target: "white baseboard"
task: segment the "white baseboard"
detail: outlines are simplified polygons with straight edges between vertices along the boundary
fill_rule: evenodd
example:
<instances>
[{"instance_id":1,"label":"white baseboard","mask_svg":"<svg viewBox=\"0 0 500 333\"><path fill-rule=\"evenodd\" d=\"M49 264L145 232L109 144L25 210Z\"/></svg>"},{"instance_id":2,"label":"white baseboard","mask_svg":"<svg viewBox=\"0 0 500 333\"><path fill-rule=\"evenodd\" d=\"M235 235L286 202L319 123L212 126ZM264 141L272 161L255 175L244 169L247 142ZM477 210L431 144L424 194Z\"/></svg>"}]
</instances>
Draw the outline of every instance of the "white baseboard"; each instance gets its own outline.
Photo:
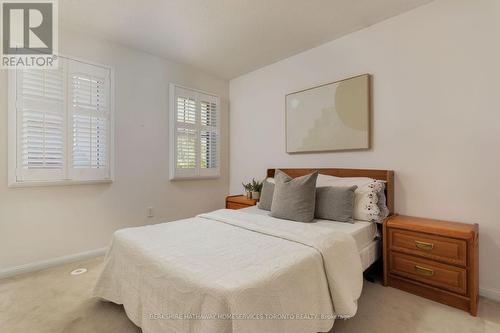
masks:
<instances>
[{"instance_id":1,"label":"white baseboard","mask_svg":"<svg viewBox=\"0 0 500 333\"><path fill-rule=\"evenodd\" d=\"M0 270L0 279L11 277L21 274L32 272L56 266L59 266L64 264L78 261L100 256L105 254L108 248L102 248L89 251L66 256L31 263L10 268Z\"/></svg>"},{"instance_id":2,"label":"white baseboard","mask_svg":"<svg viewBox=\"0 0 500 333\"><path fill-rule=\"evenodd\" d=\"M500 291L498 290L482 288L479 288L479 295L492 300L500 302Z\"/></svg>"}]
</instances>

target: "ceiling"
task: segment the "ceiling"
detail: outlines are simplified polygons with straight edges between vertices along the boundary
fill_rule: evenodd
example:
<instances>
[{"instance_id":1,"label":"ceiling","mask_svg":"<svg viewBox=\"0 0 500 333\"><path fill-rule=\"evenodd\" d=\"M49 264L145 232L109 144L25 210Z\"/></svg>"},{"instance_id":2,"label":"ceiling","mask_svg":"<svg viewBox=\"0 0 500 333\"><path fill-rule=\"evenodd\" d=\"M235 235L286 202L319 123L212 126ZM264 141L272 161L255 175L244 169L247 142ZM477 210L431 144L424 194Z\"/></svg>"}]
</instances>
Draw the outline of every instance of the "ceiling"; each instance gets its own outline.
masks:
<instances>
[{"instance_id":1,"label":"ceiling","mask_svg":"<svg viewBox=\"0 0 500 333\"><path fill-rule=\"evenodd\" d=\"M62 24L75 27L131 47L136 48L181 63L187 64L226 79L230 79L337 38L417 7L433 0L83 0L61 0L59 5Z\"/></svg>"}]
</instances>

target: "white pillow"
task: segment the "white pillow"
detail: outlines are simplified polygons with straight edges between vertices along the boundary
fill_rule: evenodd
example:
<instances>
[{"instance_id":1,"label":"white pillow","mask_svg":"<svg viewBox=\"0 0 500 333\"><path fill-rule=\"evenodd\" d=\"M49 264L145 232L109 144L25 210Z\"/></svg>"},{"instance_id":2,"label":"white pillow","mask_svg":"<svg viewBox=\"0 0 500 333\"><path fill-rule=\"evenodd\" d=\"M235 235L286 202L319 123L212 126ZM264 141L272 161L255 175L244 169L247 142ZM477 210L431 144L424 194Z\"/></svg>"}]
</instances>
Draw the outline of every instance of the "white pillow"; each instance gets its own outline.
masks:
<instances>
[{"instance_id":1,"label":"white pillow","mask_svg":"<svg viewBox=\"0 0 500 333\"><path fill-rule=\"evenodd\" d=\"M331 176L320 174L319 173L317 180L317 187L333 186L335 186L330 184L333 184L331 183L343 178L339 177Z\"/></svg>"}]
</instances>

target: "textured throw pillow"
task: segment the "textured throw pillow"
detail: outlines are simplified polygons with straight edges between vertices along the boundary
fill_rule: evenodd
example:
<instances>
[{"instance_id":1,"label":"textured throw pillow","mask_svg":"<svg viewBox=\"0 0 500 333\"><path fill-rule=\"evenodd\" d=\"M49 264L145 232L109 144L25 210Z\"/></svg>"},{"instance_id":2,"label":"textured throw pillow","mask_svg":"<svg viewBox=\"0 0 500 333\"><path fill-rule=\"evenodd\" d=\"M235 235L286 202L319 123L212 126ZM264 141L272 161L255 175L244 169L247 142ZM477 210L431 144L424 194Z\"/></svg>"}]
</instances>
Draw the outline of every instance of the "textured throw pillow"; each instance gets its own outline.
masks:
<instances>
[{"instance_id":1,"label":"textured throw pillow","mask_svg":"<svg viewBox=\"0 0 500 333\"><path fill-rule=\"evenodd\" d=\"M385 183L381 182L382 184L382 188L377 192L378 202L377 200L377 205L380 211L379 218L377 222L382 223L384 219L388 217L390 212L387 206L385 191L386 185Z\"/></svg>"},{"instance_id":2,"label":"textured throw pillow","mask_svg":"<svg viewBox=\"0 0 500 333\"><path fill-rule=\"evenodd\" d=\"M385 183L377 180L372 180L371 182L359 187L356 191L355 198L354 219L381 223L386 216L383 214L388 214L388 210L384 202L379 202L379 197L381 196L385 197L384 191L385 187Z\"/></svg>"},{"instance_id":3,"label":"textured throw pillow","mask_svg":"<svg viewBox=\"0 0 500 333\"><path fill-rule=\"evenodd\" d=\"M292 178L280 170L276 170L275 177L275 185L271 210L271 216L279 218L302 222L311 222L314 218L316 190L316 181L318 172L296 178Z\"/></svg>"},{"instance_id":4,"label":"textured throw pillow","mask_svg":"<svg viewBox=\"0 0 500 333\"><path fill-rule=\"evenodd\" d=\"M349 187L316 187L316 194L315 217L317 218L344 222L353 223L353 216L355 192L358 186L354 185Z\"/></svg>"},{"instance_id":5,"label":"textured throw pillow","mask_svg":"<svg viewBox=\"0 0 500 333\"><path fill-rule=\"evenodd\" d=\"M266 180L263 182L263 186L261 191L260 200L258 204L258 208L264 210L270 211L271 209L273 198L275 184Z\"/></svg>"}]
</instances>

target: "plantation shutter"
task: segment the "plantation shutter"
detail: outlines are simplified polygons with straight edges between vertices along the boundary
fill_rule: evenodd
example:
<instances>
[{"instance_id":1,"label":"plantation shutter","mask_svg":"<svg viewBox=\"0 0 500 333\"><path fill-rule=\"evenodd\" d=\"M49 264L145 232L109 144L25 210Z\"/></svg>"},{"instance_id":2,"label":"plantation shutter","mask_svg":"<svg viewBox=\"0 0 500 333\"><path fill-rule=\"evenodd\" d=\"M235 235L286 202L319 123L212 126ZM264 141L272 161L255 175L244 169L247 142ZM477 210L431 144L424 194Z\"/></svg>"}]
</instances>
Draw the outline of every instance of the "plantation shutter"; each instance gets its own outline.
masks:
<instances>
[{"instance_id":1,"label":"plantation shutter","mask_svg":"<svg viewBox=\"0 0 500 333\"><path fill-rule=\"evenodd\" d=\"M44 182L57 184L61 181L92 181L111 180L112 154L112 132L111 69L60 56L57 69L20 69L9 73L9 99L9 138L15 138L15 144L9 145L9 157L14 157L14 162L9 162L9 184L21 183Z\"/></svg>"},{"instance_id":2,"label":"plantation shutter","mask_svg":"<svg viewBox=\"0 0 500 333\"><path fill-rule=\"evenodd\" d=\"M63 179L65 172L65 157L66 149L65 140L66 136L65 129L66 117L64 107L64 75L65 69L62 61L58 69L33 69L17 70L16 77L17 150L17 166L16 177L17 181L38 181Z\"/></svg>"},{"instance_id":3,"label":"plantation shutter","mask_svg":"<svg viewBox=\"0 0 500 333\"><path fill-rule=\"evenodd\" d=\"M71 179L80 180L93 180L108 179L110 174L110 73L108 69L72 60L68 67L68 103L71 147L69 153L69 172Z\"/></svg>"},{"instance_id":4,"label":"plantation shutter","mask_svg":"<svg viewBox=\"0 0 500 333\"><path fill-rule=\"evenodd\" d=\"M174 113L172 119L175 124L173 130L174 148L174 163L173 168L175 171L174 177L195 177L197 174L198 163L197 159L198 147L198 131L199 119L197 107L197 98L196 93L187 89L176 87L174 94Z\"/></svg>"},{"instance_id":5,"label":"plantation shutter","mask_svg":"<svg viewBox=\"0 0 500 333\"><path fill-rule=\"evenodd\" d=\"M219 137L218 114L218 98L198 91L171 85L171 89L170 97L172 101L170 136L171 144L171 156L172 160L171 165L170 178L173 179L203 177L213 177L219 175Z\"/></svg>"},{"instance_id":6,"label":"plantation shutter","mask_svg":"<svg viewBox=\"0 0 500 333\"><path fill-rule=\"evenodd\" d=\"M217 176L219 173L219 137L218 114L218 101L217 97L203 94L199 94L199 98L201 119L200 136L201 140L200 145L200 176Z\"/></svg>"}]
</instances>

